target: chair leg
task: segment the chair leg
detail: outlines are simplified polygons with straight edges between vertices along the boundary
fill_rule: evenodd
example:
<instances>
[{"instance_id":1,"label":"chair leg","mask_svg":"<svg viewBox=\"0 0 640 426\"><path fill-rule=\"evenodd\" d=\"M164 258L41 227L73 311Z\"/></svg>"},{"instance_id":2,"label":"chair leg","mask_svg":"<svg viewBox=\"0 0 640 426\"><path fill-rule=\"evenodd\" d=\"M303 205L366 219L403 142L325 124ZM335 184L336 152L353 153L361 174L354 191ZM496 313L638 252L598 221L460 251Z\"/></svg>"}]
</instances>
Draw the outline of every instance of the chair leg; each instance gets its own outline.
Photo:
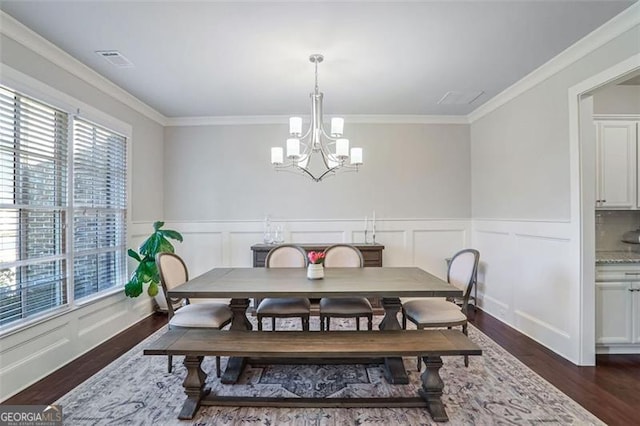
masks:
<instances>
[{"instance_id":1,"label":"chair leg","mask_svg":"<svg viewBox=\"0 0 640 426\"><path fill-rule=\"evenodd\" d=\"M468 336L468 329L467 324L464 324L462 327L462 331L465 336ZM464 363L465 367L468 367L469 365L469 357L470 356L466 355L464 357Z\"/></svg>"},{"instance_id":2,"label":"chair leg","mask_svg":"<svg viewBox=\"0 0 640 426\"><path fill-rule=\"evenodd\" d=\"M356 330L359 331L360 331L360 317L357 317L355 318L356 322Z\"/></svg>"},{"instance_id":3,"label":"chair leg","mask_svg":"<svg viewBox=\"0 0 640 426\"><path fill-rule=\"evenodd\" d=\"M276 317L272 317L272 331L275 331L276 329Z\"/></svg>"},{"instance_id":4,"label":"chair leg","mask_svg":"<svg viewBox=\"0 0 640 426\"><path fill-rule=\"evenodd\" d=\"M373 316L372 314L368 314L367 316L368 320L368 330L371 331L373 330L372 320Z\"/></svg>"},{"instance_id":5,"label":"chair leg","mask_svg":"<svg viewBox=\"0 0 640 426\"><path fill-rule=\"evenodd\" d=\"M331 317L327 316L326 319L326 331L330 331L330 321Z\"/></svg>"},{"instance_id":6,"label":"chair leg","mask_svg":"<svg viewBox=\"0 0 640 426\"><path fill-rule=\"evenodd\" d=\"M258 315L257 318L258 327L258 331L262 331L263 330L262 317L263 316Z\"/></svg>"},{"instance_id":7,"label":"chair leg","mask_svg":"<svg viewBox=\"0 0 640 426\"><path fill-rule=\"evenodd\" d=\"M401 313L402 325L402 329L406 330L407 325L407 321L405 311L403 307Z\"/></svg>"},{"instance_id":8,"label":"chair leg","mask_svg":"<svg viewBox=\"0 0 640 426\"><path fill-rule=\"evenodd\" d=\"M216 369L216 374L219 379L221 376L220 355L215 357Z\"/></svg>"},{"instance_id":9,"label":"chair leg","mask_svg":"<svg viewBox=\"0 0 640 426\"><path fill-rule=\"evenodd\" d=\"M307 316L303 316L301 317L302 329L304 331L309 331L309 317Z\"/></svg>"},{"instance_id":10,"label":"chair leg","mask_svg":"<svg viewBox=\"0 0 640 426\"><path fill-rule=\"evenodd\" d=\"M417 358L417 370L418 372L421 371L422 367L422 359L419 355ZM417 328L418 329L423 329L425 328L418 325Z\"/></svg>"},{"instance_id":11,"label":"chair leg","mask_svg":"<svg viewBox=\"0 0 640 426\"><path fill-rule=\"evenodd\" d=\"M322 315L320 315L320 331L324 331L324 316Z\"/></svg>"},{"instance_id":12,"label":"chair leg","mask_svg":"<svg viewBox=\"0 0 640 426\"><path fill-rule=\"evenodd\" d=\"M172 363L173 357L172 355L168 355L168 373L171 373L172 371Z\"/></svg>"}]
</instances>

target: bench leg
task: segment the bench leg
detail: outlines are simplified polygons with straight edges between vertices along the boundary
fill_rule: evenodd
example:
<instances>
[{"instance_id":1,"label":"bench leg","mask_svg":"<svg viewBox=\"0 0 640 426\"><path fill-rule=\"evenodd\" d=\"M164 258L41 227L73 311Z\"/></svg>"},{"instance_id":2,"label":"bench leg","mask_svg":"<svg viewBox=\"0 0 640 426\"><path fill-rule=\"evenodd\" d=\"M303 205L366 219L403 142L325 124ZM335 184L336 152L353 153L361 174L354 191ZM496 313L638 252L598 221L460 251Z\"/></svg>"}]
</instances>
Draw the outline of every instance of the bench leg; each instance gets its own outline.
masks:
<instances>
[{"instance_id":1,"label":"bench leg","mask_svg":"<svg viewBox=\"0 0 640 426\"><path fill-rule=\"evenodd\" d=\"M184 364L187 369L187 375L183 383L187 397L184 403L178 418L181 420L188 420L192 419L199 408L203 397L210 393L210 389L205 389L205 382L207 375L201 368L201 364L203 360L204 356L185 356Z\"/></svg>"},{"instance_id":2,"label":"bench leg","mask_svg":"<svg viewBox=\"0 0 640 426\"><path fill-rule=\"evenodd\" d=\"M437 356L423 357L426 369L421 376L422 382L422 388L420 393L427 403L427 408L434 421L439 422L447 422L449 419L447 415L441 398L443 393L444 384L438 372L443 365L441 357Z\"/></svg>"}]
</instances>

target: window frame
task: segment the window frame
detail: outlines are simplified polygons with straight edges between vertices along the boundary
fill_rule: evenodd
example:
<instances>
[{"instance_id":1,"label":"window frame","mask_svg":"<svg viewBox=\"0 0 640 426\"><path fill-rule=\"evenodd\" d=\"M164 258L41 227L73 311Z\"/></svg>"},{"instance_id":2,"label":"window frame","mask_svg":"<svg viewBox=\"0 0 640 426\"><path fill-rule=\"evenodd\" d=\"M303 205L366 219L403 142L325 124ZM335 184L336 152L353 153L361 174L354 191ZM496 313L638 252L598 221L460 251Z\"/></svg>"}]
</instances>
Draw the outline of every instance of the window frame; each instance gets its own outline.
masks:
<instances>
[{"instance_id":1,"label":"window frame","mask_svg":"<svg viewBox=\"0 0 640 426\"><path fill-rule=\"evenodd\" d=\"M126 138L125 158L126 184L125 233L124 231L125 246L130 246L131 238L131 206L132 176L133 128L131 124L120 120L98 109L0 62L0 84L25 96L68 114L68 151L67 202L66 207L61 209L66 217L64 222L65 230L64 238L66 242L62 256L67 264L66 270L67 286L66 291L67 303L31 316L0 326L0 337L4 337L51 320L109 297L120 294L125 298L123 290L128 272L128 265L125 257L124 274L124 281L100 292L95 293L76 301L74 295L73 268L75 257L73 242L73 214L74 206L73 191L74 187L73 176L73 122L78 118L109 130Z\"/></svg>"}]
</instances>

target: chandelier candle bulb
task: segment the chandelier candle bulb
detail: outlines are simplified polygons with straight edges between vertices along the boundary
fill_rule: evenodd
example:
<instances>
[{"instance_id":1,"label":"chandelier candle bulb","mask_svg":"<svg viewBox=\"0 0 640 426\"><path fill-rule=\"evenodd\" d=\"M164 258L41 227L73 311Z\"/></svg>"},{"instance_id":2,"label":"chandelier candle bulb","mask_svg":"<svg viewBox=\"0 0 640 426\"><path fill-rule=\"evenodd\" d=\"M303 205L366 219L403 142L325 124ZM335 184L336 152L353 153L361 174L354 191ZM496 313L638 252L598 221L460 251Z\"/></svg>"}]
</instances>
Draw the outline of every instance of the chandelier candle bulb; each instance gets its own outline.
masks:
<instances>
[{"instance_id":1,"label":"chandelier candle bulb","mask_svg":"<svg viewBox=\"0 0 640 426\"><path fill-rule=\"evenodd\" d=\"M295 135L301 135L302 131L302 118L300 117L291 117L289 120L290 134Z\"/></svg>"},{"instance_id":2,"label":"chandelier candle bulb","mask_svg":"<svg viewBox=\"0 0 640 426\"><path fill-rule=\"evenodd\" d=\"M271 150L271 163L274 164L282 164L283 162L283 148L281 147L272 147Z\"/></svg>"},{"instance_id":3,"label":"chandelier candle bulb","mask_svg":"<svg viewBox=\"0 0 640 426\"><path fill-rule=\"evenodd\" d=\"M361 165L363 162L363 152L362 148L353 147L355 148L351 148L351 164L354 165Z\"/></svg>"},{"instance_id":4,"label":"chandelier candle bulb","mask_svg":"<svg viewBox=\"0 0 640 426\"><path fill-rule=\"evenodd\" d=\"M348 139L340 138L342 139L337 139L336 144L336 156L339 158L343 159L348 157L349 155L349 141Z\"/></svg>"},{"instance_id":5,"label":"chandelier candle bulb","mask_svg":"<svg viewBox=\"0 0 640 426\"><path fill-rule=\"evenodd\" d=\"M299 139L292 138L288 139L287 139L286 143L287 149L287 157L297 159L300 155L300 143Z\"/></svg>"},{"instance_id":6,"label":"chandelier candle bulb","mask_svg":"<svg viewBox=\"0 0 640 426\"><path fill-rule=\"evenodd\" d=\"M344 124L344 119L340 117L335 117L331 119L331 134L334 136L340 136L343 134Z\"/></svg>"}]
</instances>

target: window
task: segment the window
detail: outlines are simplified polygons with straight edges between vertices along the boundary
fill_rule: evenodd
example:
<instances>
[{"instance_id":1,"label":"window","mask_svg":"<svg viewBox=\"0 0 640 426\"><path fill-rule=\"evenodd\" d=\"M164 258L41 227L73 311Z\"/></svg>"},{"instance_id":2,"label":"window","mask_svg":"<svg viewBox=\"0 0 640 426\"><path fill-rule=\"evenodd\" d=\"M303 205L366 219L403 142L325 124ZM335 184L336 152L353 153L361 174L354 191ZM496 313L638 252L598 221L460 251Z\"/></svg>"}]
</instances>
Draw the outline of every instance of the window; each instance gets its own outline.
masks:
<instances>
[{"instance_id":1,"label":"window","mask_svg":"<svg viewBox=\"0 0 640 426\"><path fill-rule=\"evenodd\" d=\"M75 251L74 264L74 296L76 300L96 293L124 282L126 263L125 253L126 239L125 231L126 201L126 141L124 137L80 119L74 119L73 143L74 197L73 230Z\"/></svg>"},{"instance_id":2,"label":"window","mask_svg":"<svg viewBox=\"0 0 640 426\"><path fill-rule=\"evenodd\" d=\"M15 323L121 284L125 282L126 208L126 138L7 88L0 85L0 326ZM73 197L69 197L71 181L73 184Z\"/></svg>"}]
</instances>

